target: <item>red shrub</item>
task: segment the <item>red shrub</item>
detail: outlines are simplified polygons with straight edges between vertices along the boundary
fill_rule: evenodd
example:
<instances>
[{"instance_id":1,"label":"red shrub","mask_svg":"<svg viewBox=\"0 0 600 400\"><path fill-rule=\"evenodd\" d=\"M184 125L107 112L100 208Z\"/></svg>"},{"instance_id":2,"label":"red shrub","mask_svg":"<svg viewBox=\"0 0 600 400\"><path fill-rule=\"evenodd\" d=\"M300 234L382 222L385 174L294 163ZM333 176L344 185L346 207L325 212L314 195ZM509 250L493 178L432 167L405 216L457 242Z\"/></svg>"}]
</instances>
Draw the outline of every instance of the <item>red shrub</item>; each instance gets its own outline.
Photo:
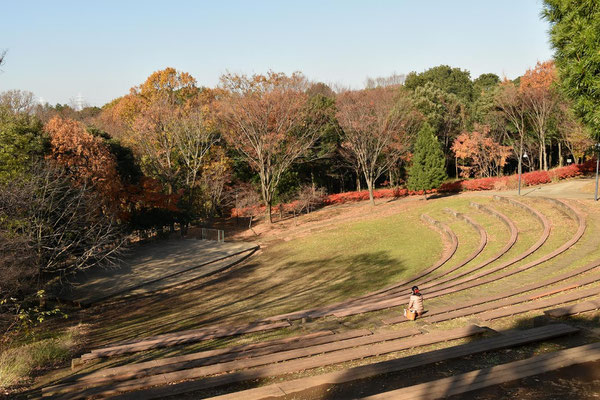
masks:
<instances>
[{"instance_id":1,"label":"red shrub","mask_svg":"<svg viewBox=\"0 0 600 400\"><path fill-rule=\"evenodd\" d=\"M460 180L459 181L449 182L442 184L439 190L441 192L449 192L453 193L462 191L463 190L463 186L462 185L464 181Z\"/></svg>"},{"instance_id":2,"label":"red shrub","mask_svg":"<svg viewBox=\"0 0 600 400\"><path fill-rule=\"evenodd\" d=\"M494 185L498 178L479 178L481 179L476 179L464 181L462 183L463 190L477 191L484 190L490 190L494 188Z\"/></svg>"},{"instance_id":3,"label":"red shrub","mask_svg":"<svg viewBox=\"0 0 600 400\"><path fill-rule=\"evenodd\" d=\"M568 166L557 168L553 170L549 171L551 175L551 178L558 180L570 178L582 175L583 173L582 169L582 165L574 164Z\"/></svg>"},{"instance_id":4,"label":"red shrub","mask_svg":"<svg viewBox=\"0 0 600 400\"><path fill-rule=\"evenodd\" d=\"M522 181L525 185L530 186L542 184L546 183L550 183L552 180L549 171L535 171L522 174Z\"/></svg>"}]
</instances>

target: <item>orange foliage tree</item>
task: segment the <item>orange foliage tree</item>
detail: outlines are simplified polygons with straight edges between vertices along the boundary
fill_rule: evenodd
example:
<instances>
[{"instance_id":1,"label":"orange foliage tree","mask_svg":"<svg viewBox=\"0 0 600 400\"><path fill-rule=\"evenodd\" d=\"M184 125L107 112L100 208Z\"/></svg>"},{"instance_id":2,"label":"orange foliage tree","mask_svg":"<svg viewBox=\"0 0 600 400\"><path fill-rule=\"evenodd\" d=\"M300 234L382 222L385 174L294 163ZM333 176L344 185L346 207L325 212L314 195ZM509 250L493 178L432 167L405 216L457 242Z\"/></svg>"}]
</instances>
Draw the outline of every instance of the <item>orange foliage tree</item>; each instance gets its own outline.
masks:
<instances>
[{"instance_id":1,"label":"orange foliage tree","mask_svg":"<svg viewBox=\"0 0 600 400\"><path fill-rule=\"evenodd\" d=\"M53 118L43 127L50 138L50 153L48 157L63 166L77 184L93 186L103 197L107 204L116 205L122 186L116 167L116 160L102 139L88 133L82 123L73 120L65 119L57 116Z\"/></svg>"},{"instance_id":2,"label":"orange foliage tree","mask_svg":"<svg viewBox=\"0 0 600 400\"><path fill-rule=\"evenodd\" d=\"M553 61L547 61L542 63L538 62L535 68L527 70L520 80L520 90L527 106L526 111L530 122L537 136L539 143L540 169L548 170L548 166L547 151L546 147L548 139L548 125L557 106L559 99L557 92L554 90L553 85L557 79L557 73Z\"/></svg>"},{"instance_id":3,"label":"orange foliage tree","mask_svg":"<svg viewBox=\"0 0 600 400\"><path fill-rule=\"evenodd\" d=\"M476 126L474 131L461 133L453 143L452 148L457 158L461 160L464 164L460 166L461 172L461 176L467 178L473 176L478 178L483 177L490 177L494 175L499 175L501 169L505 166L507 159L512 154L512 147L499 144L489 135L490 130L488 126Z\"/></svg>"},{"instance_id":4,"label":"orange foliage tree","mask_svg":"<svg viewBox=\"0 0 600 400\"><path fill-rule=\"evenodd\" d=\"M222 128L222 134L230 145L238 151L260 178L262 198L266 206L266 221L271 222L271 209L274 194L284 172L315 143L321 134L319 121L307 122L308 110L307 79L299 73L295 73L290 76L280 73L269 72L268 74L249 76L228 74L221 77L221 86L227 94L217 102L217 117Z\"/></svg>"}]
</instances>

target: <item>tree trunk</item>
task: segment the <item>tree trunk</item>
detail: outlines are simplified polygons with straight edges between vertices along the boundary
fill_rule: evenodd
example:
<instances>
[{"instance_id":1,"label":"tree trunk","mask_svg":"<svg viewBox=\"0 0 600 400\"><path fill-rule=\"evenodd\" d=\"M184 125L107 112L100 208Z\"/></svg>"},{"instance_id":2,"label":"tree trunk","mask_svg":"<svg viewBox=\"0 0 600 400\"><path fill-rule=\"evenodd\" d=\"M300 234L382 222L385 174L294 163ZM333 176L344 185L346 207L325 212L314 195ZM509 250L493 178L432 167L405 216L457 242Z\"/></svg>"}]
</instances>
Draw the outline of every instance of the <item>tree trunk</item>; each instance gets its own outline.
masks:
<instances>
[{"instance_id":1,"label":"tree trunk","mask_svg":"<svg viewBox=\"0 0 600 400\"><path fill-rule=\"evenodd\" d=\"M559 140L558 142L558 151L559 167L562 167L563 165L562 148L561 142Z\"/></svg>"},{"instance_id":2,"label":"tree trunk","mask_svg":"<svg viewBox=\"0 0 600 400\"><path fill-rule=\"evenodd\" d=\"M455 177L457 180L459 175L458 172L458 157L455 157Z\"/></svg>"},{"instance_id":3,"label":"tree trunk","mask_svg":"<svg viewBox=\"0 0 600 400\"><path fill-rule=\"evenodd\" d=\"M543 144L540 144L539 151L539 170L542 170L543 168Z\"/></svg>"},{"instance_id":4,"label":"tree trunk","mask_svg":"<svg viewBox=\"0 0 600 400\"><path fill-rule=\"evenodd\" d=\"M366 181L369 193L369 199L372 206L376 205L375 204L374 202L373 187L373 180L370 178L366 178Z\"/></svg>"},{"instance_id":5,"label":"tree trunk","mask_svg":"<svg viewBox=\"0 0 600 400\"><path fill-rule=\"evenodd\" d=\"M272 224L272 217L271 210L272 212L271 200L269 199L266 203L266 207L265 216L268 223L268 224Z\"/></svg>"},{"instance_id":6,"label":"tree trunk","mask_svg":"<svg viewBox=\"0 0 600 400\"><path fill-rule=\"evenodd\" d=\"M356 182L357 191L361 191L361 184L360 175L357 171L357 175Z\"/></svg>"}]
</instances>

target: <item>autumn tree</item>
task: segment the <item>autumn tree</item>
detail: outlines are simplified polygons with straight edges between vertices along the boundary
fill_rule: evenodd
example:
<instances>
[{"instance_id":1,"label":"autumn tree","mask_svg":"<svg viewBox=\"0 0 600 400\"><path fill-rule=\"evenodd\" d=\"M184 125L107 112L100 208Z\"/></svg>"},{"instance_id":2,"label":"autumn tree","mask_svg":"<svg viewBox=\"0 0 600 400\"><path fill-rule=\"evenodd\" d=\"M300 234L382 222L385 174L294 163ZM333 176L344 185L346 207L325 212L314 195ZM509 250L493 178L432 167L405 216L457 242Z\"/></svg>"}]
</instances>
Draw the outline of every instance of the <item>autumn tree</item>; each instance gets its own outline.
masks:
<instances>
[{"instance_id":1,"label":"autumn tree","mask_svg":"<svg viewBox=\"0 0 600 400\"><path fill-rule=\"evenodd\" d=\"M142 85L135 89L143 98L150 102L166 97L171 104L177 103L181 104L197 93L196 80L188 73L177 70L171 67L168 67L163 70L156 71L150 75Z\"/></svg>"},{"instance_id":2,"label":"autumn tree","mask_svg":"<svg viewBox=\"0 0 600 400\"><path fill-rule=\"evenodd\" d=\"M571 107L571 103L562 101L559 105L559 111L556 116L557 120L556 124L559 140L559 152L560 166L562 166L561 147L561 142L565 145L573 157L573 162L580 163L586 152L594 145L594 141L588 127L583 124L580 119L576 117L575 113Z\"/></svg>"},{"instance_id":3,"label":"autumn tree","mask_svg":"<svg viewBox=\"0 0 600 400\"><path fill-rule=\"evenodd\" d=\"M118 197L122 187L116 167L116 160L103 140L87 132L82 123L76 121L63 119L59 117L54 117L44 126L44 130L50 137L50 154L46 157L62 166L71 177L75 183L81 186L88 185L97 189L104 198L107 205L118 206Z\"/></svg>"},{"instance_id":4,"label":"autumn tree","mask_svg":"<svg viewBox=\"0 0 600 400\"><path fill-rule=\"evenodd\" d=\"M499 113L509 124L516 133L516 137L508 136L509 141L516 150L518 159L518 174L522 172L523 157L525 146L525 139L527 131L527 105L522 93L512 81L504 80L501 84L494 98L494 102Z\"/></svg>"},{"instance_id":5,"label":"autumn tree","mask_svg":"<svg viewBox=\"0 0 600 400\"><path fill-rule=\"evenodd\" d=\"M444 165L444 155L442 151L433 129L428 123L424 123L419 131L412 158L412 164L409 170L409 177L407 183L407 187L411 190L427 190L439 187L447 177Z\"/></svg>"},{"instance_id":6,"label":"autumn tree","mask_svg":"<svg viewBox=\"0 0 600 400\"><path fill-rule=\"evenodd\" d=\"M552 86L555 82L557 78L556 70L553 61L542 62L538 62L535 68L527 70L525 74L521 77L519 89L523 95L523 99L526 105L526 112L529 120L538 139L539 147L540 169L548 170L548 164L547 148L548 138L548 126L554 112L555 112L559 99L558 95Z\"/></svg>"},{"instance_id":7,"label":"autumn tree","mask_svg":"<svg viewBox=\"0 0 600 400\"><path fill-rule=\"evenodd\" d=\"M221 205L225 194L226 187L230 184L232 176L232 164L231 160L227 155L225 149L219 146L213 146L207 155L202 167L202 172L199 183L201 190L201 196L205 213L210 216L214 216L217 212L217 208Z\"/></svg>"},{"instance_id":8,"label":"autumn tree","mask_svg":"<svg viewBox=\"0 0 600 400\"><path fill-rule=\"evenodd\" d=\"M344 92L337 97L337 118L343 130L343 138L342 147L347 151L347 156L356 161L356 165L365 178L369 192L370 202L374 205L373 191L376 180L406 153L409 143L409 132L414 126L414 117L407 101L396 107L399 91L388 88L378 88Z\"/></svg>"},{"instance_id":9,"label":"autumn tree","mask_svg":"<svg viewBox=\"0 0 600 400\"><path fill-rule=\"evenodd\" d=\"M255 75L251 76L228 74L221 77L221 86L227 93L217 104L217 116L222 128L222 133L229 145L236 149L250 166L259 176L261 184L261 194L266 207L266 219L271 224L271 211L274 193L284 173L316 142L321 132L319 120L307 123L308 94L306 94L307 80L301 73L295 73L289 76L282 73L269 72L265 75Z\"/></svg>"},{"instance_id":10,"label":"autumn tree","mask_svg":"<svg viewBox=\"0 0 600 400\"><path fill-rule=\"evenodd\" d=\"M494 175L499 175L512 151L511 146L504 146L494 140L489 134L490 130L488 126L476 126L474 131L461 133L453 143L452 148L457 158L463 161L461 167L461 175L466 178L473 176L478 177L490 177Z\"/></svg>"}]
</instances>

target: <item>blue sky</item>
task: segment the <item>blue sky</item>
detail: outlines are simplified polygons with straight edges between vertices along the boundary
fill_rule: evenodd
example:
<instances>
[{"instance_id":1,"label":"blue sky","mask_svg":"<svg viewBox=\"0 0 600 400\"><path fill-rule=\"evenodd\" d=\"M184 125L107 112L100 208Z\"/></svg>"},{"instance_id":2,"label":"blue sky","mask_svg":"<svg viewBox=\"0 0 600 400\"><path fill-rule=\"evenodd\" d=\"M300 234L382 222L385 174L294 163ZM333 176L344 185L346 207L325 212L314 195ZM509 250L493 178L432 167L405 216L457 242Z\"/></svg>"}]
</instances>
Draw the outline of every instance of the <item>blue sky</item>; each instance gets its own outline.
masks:
<instances>
[{"instance_id":1,"label":"blue sky","mask_svg":"<svg viewBox=\"0 0 600 400\"><path fill-rule=\"evenodd\" d=\"M191 73L200 85L214 86L223 72L261 73L270 69L287 73L300 70L311 79L358 88L363 86L366 78L427 69L436 65L445 64L469 70L473 78L488 71L514 79L538 61L551 58L552 54L548 41L548 24L538 17L543 5L540 0L481 0L311 1L260 1L126 1L36 1L20 0L3 3L0 30L0 49L8 49L7 59L0 75L0 91L11 89L29 90L51 103L65 103L81 94L90 105L100 105L128 92L129 88L143 82L151 72L170 66Z\"/></svg>"}]
</instances>

